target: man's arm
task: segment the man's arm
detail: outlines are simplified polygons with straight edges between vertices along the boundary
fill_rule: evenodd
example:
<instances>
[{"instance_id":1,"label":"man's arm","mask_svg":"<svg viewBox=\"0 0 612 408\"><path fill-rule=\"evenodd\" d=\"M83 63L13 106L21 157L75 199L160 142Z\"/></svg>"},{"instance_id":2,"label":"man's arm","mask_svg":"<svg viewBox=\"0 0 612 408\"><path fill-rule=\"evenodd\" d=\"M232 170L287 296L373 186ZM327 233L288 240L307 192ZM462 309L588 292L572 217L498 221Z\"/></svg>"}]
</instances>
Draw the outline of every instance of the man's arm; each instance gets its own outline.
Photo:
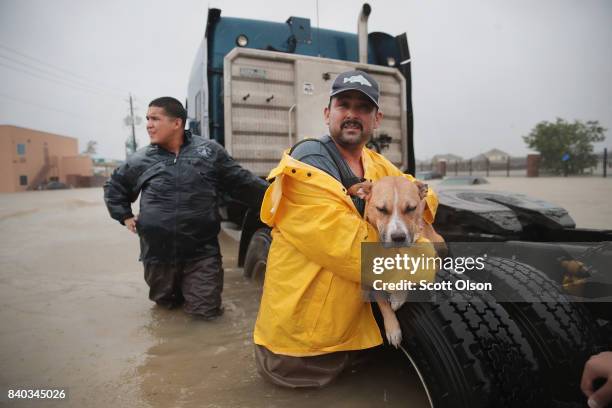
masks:
<instances>
[{"instance_id":1,"label":"man's arm","mask_svg":"<svg viewBox=\"0 0 612 408\"><path fill-rule=\"evenodd\" d=\"M104 199L108 210L111 217L135 232L135 220L131 205L136 199L138 195L132 192L132 184L129 180L127 173L129 169L129 164L125 163L116 169L104 185Z\"/></svg>"},{"instance_id":2,"label":"man's arm","mask_svg":"<svg viewBox=\"0 0 612 408\"><path fill-rule=\"evenodd\" d=\"M307 258L345 280L361 283L361 242L377 242L378 234L376 230L347 205L346 201L338 196L334 195L314 184L300 183L299 188L293 183L284 183L283 198L279 204L278 213L283 215L276 220L276 226L282 235L293 247Z\"/></svg>"},{"instance_id":3,"label":"man's arm","mask_svg":"<svg viewBox=\"0 0 612 408\"><path fill-rule=\"evenodd\" d=\"M268 183L264 180L256 176L248 170L240 166L227 152L222 146L219 146L216 159L216 167L219 173L219 179L223 190L227 191L232 197L246 204L250 207L259 211Z\"/></svg>"},{"instance_id":4,"label":"man's arm","mask_svg":"<svg viewBox=\"0 0 612 408\"><path fill-rule=\"evenodd\" d=\"M360 248L363 241L375 242L378 236L377 231L336 197L332 197L312 186L303 185L299 192L294 190L291 194L292 199L280 204L288 211L278 210L283 212L283 217L278 222L279 229L290 243L308 258L335 274L347 280L361 282L360 259ZM321 142L314 140L307 140L296 145L290 155L297 160L322 170L341 183L340 172Z\"/></svg>"}]
</instances>

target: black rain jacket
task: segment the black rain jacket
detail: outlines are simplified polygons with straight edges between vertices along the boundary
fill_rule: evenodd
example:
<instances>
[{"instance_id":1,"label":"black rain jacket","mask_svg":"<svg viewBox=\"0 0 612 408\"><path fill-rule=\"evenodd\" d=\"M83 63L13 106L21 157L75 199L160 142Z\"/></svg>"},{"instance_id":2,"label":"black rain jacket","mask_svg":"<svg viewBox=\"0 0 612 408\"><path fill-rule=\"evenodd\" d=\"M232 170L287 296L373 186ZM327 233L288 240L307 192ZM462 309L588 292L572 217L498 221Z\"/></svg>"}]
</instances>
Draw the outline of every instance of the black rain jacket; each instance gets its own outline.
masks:
<instances>
[{"instance_id":1,"label":"black rain jacket","mask_svg":"<svg viewBox=\"0 0 612 408\"><path fill-rule=\"evenodd\" d=\"M115 170L104 186L104 198L111 217L123 224L124 220L133 217L131 205L140 195L140 210L136 224L141 246L140 261L174 263L217 255L219 251L217 236L220 230L220 220L218 204L220 190L226 191L233 197L255 209L259 210L268 183L257 177L234 161L222 146L213 141L192 135L186 130L185 139L178 156L156 145L150 145L137 151L125 163Z\"/></svg>"}]
</instances>

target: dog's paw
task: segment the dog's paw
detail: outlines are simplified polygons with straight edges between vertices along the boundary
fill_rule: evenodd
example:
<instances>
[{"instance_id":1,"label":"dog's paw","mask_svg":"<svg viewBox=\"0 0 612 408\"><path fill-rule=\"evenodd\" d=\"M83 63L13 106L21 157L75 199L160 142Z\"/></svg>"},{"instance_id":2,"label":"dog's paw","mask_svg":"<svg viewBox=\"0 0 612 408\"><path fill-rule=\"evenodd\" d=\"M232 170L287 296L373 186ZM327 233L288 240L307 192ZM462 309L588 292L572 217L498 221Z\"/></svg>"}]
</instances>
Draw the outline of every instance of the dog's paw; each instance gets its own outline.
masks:
<instances>
[{"instance_id":1,"label":"dog's paw","mask_svg":"<svg viewBox=\"0 0 612 408\"><path fill-rule=\"evenodd\" d=\"M347 194L351 196L355 196L365 200L367 199L371 192L372 187L372 183L368 181L363 181L352 186L347 189Z\"/></svg>"},{"instance_id":2,"label":"dog's paw","mask_svg":"<svg viewBox=\"0 0 612 408\"><path fill-rule=\"evenodd\" d=\"M398 348L401 343L402 339L402 335L401 328L399 322L394 314L389 318L384 321L385 332L388 342L396 348Z\"/></svg>"},{"instance_id":3,"label":"dog's paw","mask_svg":"<svg viewBox=\"0 0 612 408\"><path fill-rule=\"evenodd\" d=\"M390 344L396 348L400 348L399 347L402 341L402 333L400 328L394 330L386 331L386 336L389 343Z\"/></svg>"}]
</instances>

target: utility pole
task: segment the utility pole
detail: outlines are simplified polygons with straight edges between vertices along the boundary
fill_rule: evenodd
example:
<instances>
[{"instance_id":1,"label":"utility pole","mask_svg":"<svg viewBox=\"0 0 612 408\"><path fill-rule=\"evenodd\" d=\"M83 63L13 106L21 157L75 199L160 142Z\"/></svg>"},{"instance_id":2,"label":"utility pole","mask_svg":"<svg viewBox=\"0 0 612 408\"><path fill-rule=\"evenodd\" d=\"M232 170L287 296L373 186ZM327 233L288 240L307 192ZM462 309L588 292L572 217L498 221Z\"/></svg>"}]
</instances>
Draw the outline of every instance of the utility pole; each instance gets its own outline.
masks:
<instances>
[{"instance_id":1,"label":"utility pole","mask_svg":"<svg viewBox=\"0 0 612 408\"><path fill-rule=\"evenodd\" d=\"M131 137L132 137L131 141L131 145L133 149L133 153L136 149L135 128L134 120L133 101L132 96L130 93L129 101L130 107L131 127L132 133Z\"/></svg>"},{"instance_id":2,"label":"utility pole","mask_svg":"<svg viewBox=\"0 0 612 408\"><path fill-rule=\"evenodd\" d=\"M126 125L131 127L131 134L128 138L126 142L126 159L134 153L137 149L137 143L135 133L135 125L140 124L141 118L134 115L133 99L131 93L129 96L129 115L124 118L124 122Z\"/></svg>"}]
</instances>

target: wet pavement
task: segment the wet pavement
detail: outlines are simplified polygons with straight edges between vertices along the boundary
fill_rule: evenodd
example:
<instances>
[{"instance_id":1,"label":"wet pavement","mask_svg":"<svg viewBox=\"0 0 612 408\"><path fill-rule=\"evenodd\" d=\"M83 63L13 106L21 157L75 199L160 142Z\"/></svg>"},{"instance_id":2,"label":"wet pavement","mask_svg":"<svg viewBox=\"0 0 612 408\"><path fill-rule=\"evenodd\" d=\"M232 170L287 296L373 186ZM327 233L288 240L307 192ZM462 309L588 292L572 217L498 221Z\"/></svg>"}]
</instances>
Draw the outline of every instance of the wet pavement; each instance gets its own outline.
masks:
<instances>
[{"instance_id":1,"label":"wet pavement","mask_svg":"<svg viewBox=\"0 0 612 408\"><path fill-rule=\"evenodd\" d=\"M349 370L330 387L320 390L287 390L267 383L258 376L253 359L252 330L258 307L260 289L242 276L242 270L236 267L238 242L223 232L220 236L225 269L224 316L214 322L193 321L180 310L169 311L157 308L148 299L141 265L137 260L139 239L109 217L103 204L101 189L71 190L0 194L0 385L4 394L8 388L65 388L70 396L66 401L10 401L0 395L0 406L89 407L127 406L134 407L307 407L315 406L362 407L429 406L415 371L404 356L393 350L377 352L373 360Z\"/></svg>"}]
</instances>

